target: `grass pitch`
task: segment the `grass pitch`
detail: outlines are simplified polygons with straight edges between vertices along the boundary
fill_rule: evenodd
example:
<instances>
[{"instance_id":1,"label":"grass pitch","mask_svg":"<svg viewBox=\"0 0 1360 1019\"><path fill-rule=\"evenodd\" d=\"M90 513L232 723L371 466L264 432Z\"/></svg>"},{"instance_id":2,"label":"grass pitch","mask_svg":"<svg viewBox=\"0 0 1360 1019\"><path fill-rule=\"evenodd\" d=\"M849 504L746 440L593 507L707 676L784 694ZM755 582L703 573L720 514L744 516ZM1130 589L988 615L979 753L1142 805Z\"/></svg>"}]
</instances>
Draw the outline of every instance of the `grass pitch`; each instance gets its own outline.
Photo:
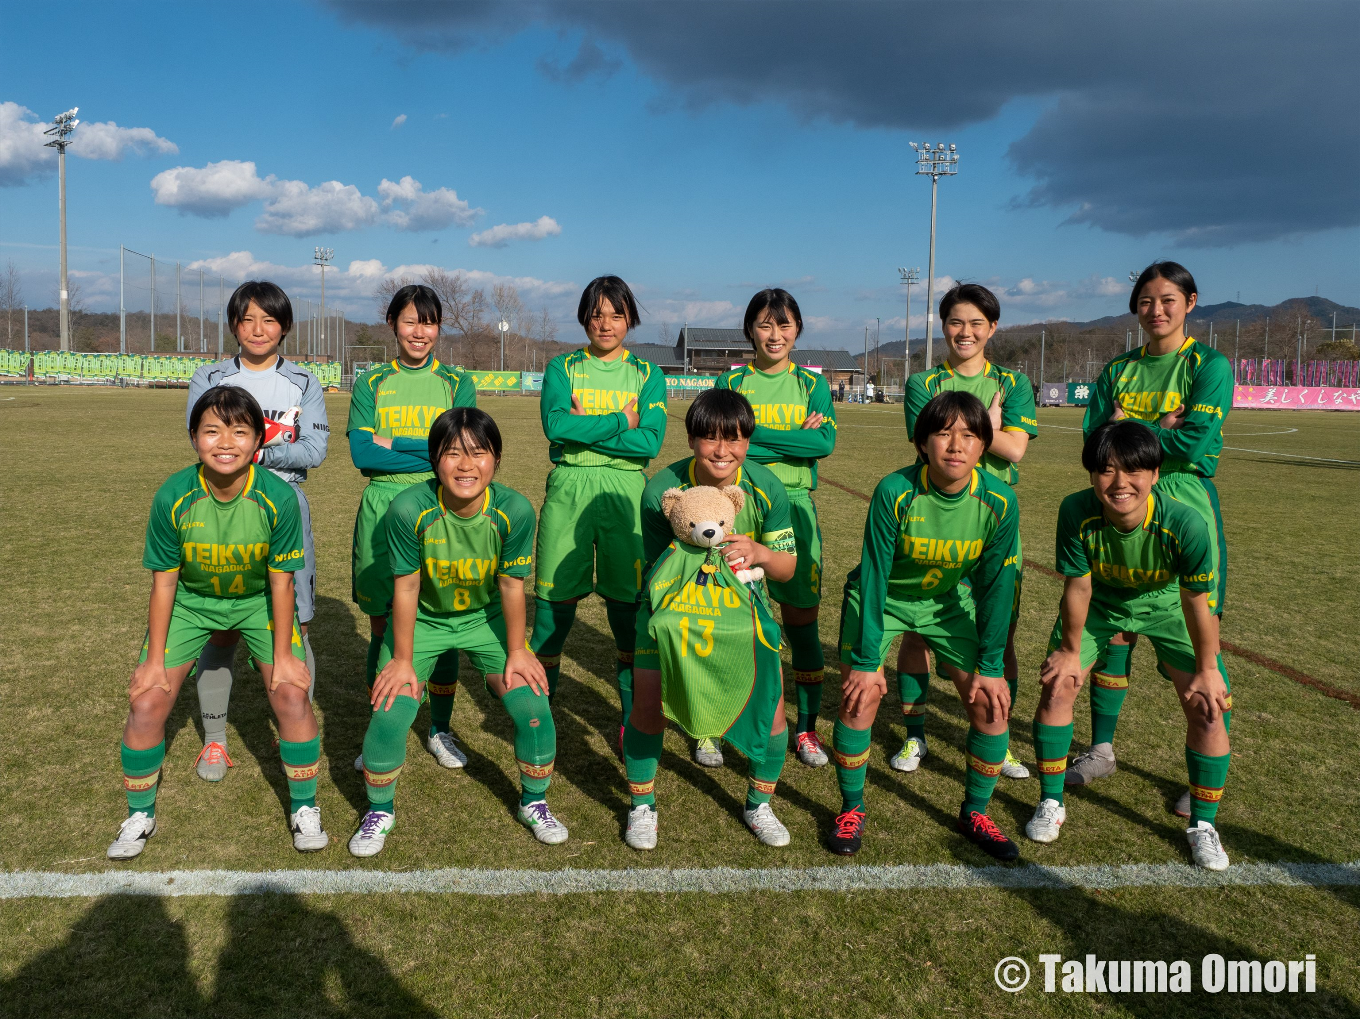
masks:
<instances>
[{"instance_id":1,"label":"grass pitch","mask_svg":"<svg viewBox=\"0 0 1360 1019\"><path fill-rule=\"evenodd\" d=\"M595 895L496 897L397 895L0 901L0 1015L352 1015L992 1014L1354 1015L1360 1008L1358 888L1153 889ZM323 854L296 855L285 833L286 792L259 677L239 658L229 732L236 768L216 787L192 774L200 739L194 694L185 692L169 725L156 840L128 869L761 868L840 865L821 845L840 801L832 768L809 771L790 758L773 805L794 839L786 850L761 848L740 823L746 765L734 751L717 772L693 766L681 734L668 731L659 779L660 848L644 857L622 846L627 787L613 748L618 722L611 638L599 600L583 601L567 650L555 712L560 744L551 800L573 835L563 847L541 847L512 819L517 790L510 721L466 662L452 724L471 757L464 773L438 769L413 730L397 800L398 826L381 857L357 862L343 848L366 801L353 765L368 714L362 674L368 622L349 602L349 539L362 480L349 464L343 432L348 396L331 396L332 456L308 481L318 552L318 613L312 629L324 750L319 802L334 844ZM0 407L5 567L0 767L4 767L2 869L83 872L110 868L103 854L124 813L117 748L129 676L145 626L148 579L139 562L146 515L154 488L193 457L183 436L183 392L6 388ZM1360 693L1349 650L1357 584L1357 466L1360 419L1347 414L1234 412L1219 479L1230 555L1224 638L1350 693ZM1360 858L1353 765L1360 712L1240 658L1226 656L1234 688L1233 764L1219 826L1233 861L1343 862ZM1166 809L1184 787L1183 725L1173 692L1141 642L1119 733L1120 772L1068 797L1069 821L1058 844L1036 847L1021 835L1037 796L1037 780L999 784L992 815L1022 845L1022 862L1043 864L1164 863L1187 859L1181 823ZM935 680L927 725L931 753L918 773L901 777L886 766L904 736L892 678L876 728L867 786L870 823L857 865L991 862L951 832L962 789L965 720L953 689ZM1228 958L1318 958L1317 995L1043 995L1038 982L1016 996L996 989L991 970L1004 955L1074 957L1191 960L1216 951ZM823 642L833 663L841 584L858 557L865 504L858 496L910 458L899 408L842 406L839 449L823 466L818 502L825 545ZM1086 481L1078 462L1080 410L1045 410L1019 486L1025 558L1051 566L1056 506ZM1011 745L1032 766L1029 725L1060 583L1029 569L1017 645L1023 671ZM548 463L535 399L483 398L507 437L502 479L540 504ZM821 730L829 742L840 680L829 666ZM686 453L679 403L659 466ZM1077 743L1089 735L1085 698L1077 714Z\"/></svg>"}]
</instances>

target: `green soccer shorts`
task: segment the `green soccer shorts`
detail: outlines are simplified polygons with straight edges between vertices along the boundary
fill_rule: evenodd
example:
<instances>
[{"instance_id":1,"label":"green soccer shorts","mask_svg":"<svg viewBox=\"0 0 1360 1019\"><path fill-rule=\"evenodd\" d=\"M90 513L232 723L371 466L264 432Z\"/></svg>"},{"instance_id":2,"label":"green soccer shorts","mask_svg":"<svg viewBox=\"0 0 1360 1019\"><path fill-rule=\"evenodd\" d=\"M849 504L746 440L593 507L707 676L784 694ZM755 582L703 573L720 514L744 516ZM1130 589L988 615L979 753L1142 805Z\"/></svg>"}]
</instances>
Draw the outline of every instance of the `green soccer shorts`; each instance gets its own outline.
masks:
<instances>
[{"instance_id":1,"label":"green soccer shorts","mask_svg":"<svg viewBox=\"0 0 1360 1019\"><path fill-rule=\"evenodd\" d=\"M641 499L647 480L642 472L614 468L558 465L549 473L536 536L535 596L553 602L574 600L594 591L608 600L636 604L642 585L643 551L641 520Z\"/></svg>"},{"instance_id":2,"label":"green soccer shorts","mask_svg":"<svg viewBox=\"0 0 1360 1019\"><path fill-rule=\"evenodd\" d=\"M421 685L427 683L435 668L438 658L448 650L458 650L467 654L473 665L483 676L504 674L507 658L507 641L505 624L500 602L495 599L482 609L446 615L436 615L418 612L414 628L413 665ZM379 672L394 656L394 627L389 625L382 641L378 662Z\"/></svg>"},{"instance_id":3,"label":"green soccer shorts","mask_svg":"<svg viewBox=\"0 0 1360 1019\"><path fill-rule=\"evenodd\" d=\"M389 558L385 527L385 515L393 499L410 486L371 479L363 491L354 527L352 551L352 599L368 616L384 616L389 613L394 589L394 580Z\"/></svg>"},{"instance_id":4,"label":"green soccer shorts","mask_svg":"<svg viewBox=\"0 0 1360 1019\"><path fill-rule=\"evenodd\" d=\"M966 673L973 672L977 663L978 643L972 601L956 587L940 599L924 599L917 601L886 601L883 622L883 634L878 655L880 670L894 639L909 632L919 635L936 655L937 664L945 662ZM839 643L841 664L852 665L851 652L861 632L861 599L858 583L847 581L842 602Z\"/></svg>"},{"instance_id":5,"label":"green soccer shorts","mask_svg":"<svg viewBox=\"0 0 1360 1019\"><path fill-rule=\"evenodd\" d=\"M1196 510L1208 527L1211 547L1211 565L1217 581L1214 589L1209 592L1209 606L1212 614L1221 616L1224 609L1227 579L1227 557L1220 503L1216 487L1212 480L1187 471L1183 472L1162 472L1157 487L1162 493Z\"/></svg>"},{"instance_id":6,"label":"green soccer shorts","mask_svg":"<svg viewBox=\"0 0 1360 1019\"><path fill-rule=\"evenodd\" d=\"M268 592L241 598L209 598L179 589L174 604L166 640L165 665L167 670L197 659L209 638L215 632L236 630L245 640L251 655L257 662L273 665L273 619ZM294 657L304 661L306 657L296 613L293 622L292 647ZM139 662L144 662L149 654L150 635L148 630L145 637Z\"/></svg>"},{"instance_id":7,"label":"green soccer shorts","mask_svg":"<svg viewBox=\"0 0 1360 1019\"><path fill-rule=\"evenodd\" d=\"M1196 670L1194 650L1185 621L1178 592L1170 596L1133 598L1118 608L1092 598L1081 640L1081 665L1083 670L1090 668L1103 656L1112 637L1119 632L1129 632L1145 636L1150 640L1157 654L1159 671L1168 679L1165 666L1193 675ZM1050 637L1048 654L1058 649L1062 640L1062 620L1059 612Z\"/></svg>"},{"instance_id":8,"label":"green soccer shorts","mask_svg":"<svg viewBox=\"0 0 1360 1019\"><path fill-rule=\"evenodd\" d=\"M819 606L822 565L822 539L815 506L808 489L785 489L789 502L796 547L797 563L794 576L787 582L766 581L771 598L776 602L800 608L810 608Z\"/></svg>"}]
</instances>

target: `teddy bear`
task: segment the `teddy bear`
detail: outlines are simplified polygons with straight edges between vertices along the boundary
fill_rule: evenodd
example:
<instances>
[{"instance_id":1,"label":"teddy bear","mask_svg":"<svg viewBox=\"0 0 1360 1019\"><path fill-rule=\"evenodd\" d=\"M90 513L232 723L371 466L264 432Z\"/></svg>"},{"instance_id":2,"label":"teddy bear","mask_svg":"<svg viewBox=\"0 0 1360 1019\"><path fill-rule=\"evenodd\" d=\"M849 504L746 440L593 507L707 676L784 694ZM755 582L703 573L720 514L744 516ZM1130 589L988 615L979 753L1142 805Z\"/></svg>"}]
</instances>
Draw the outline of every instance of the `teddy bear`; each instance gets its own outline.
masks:
<instances>
[{"instance_id":1,"label":"teddy bear","mask_svg":"<svg viewBox=\"0 0 1360 1019\"><path fill-rule=\"evenodd\" d=\"M670 521L674 534L680 541L703 548L715 548L735 531L735 519L745 504L746 494L738 487L695 486L687 489L672 488L662 494L661 509ZM757 582L764 578L764 568L757 566L750 569L734 569L735 577L744 584Z\"/></svg>"}]
</instances>

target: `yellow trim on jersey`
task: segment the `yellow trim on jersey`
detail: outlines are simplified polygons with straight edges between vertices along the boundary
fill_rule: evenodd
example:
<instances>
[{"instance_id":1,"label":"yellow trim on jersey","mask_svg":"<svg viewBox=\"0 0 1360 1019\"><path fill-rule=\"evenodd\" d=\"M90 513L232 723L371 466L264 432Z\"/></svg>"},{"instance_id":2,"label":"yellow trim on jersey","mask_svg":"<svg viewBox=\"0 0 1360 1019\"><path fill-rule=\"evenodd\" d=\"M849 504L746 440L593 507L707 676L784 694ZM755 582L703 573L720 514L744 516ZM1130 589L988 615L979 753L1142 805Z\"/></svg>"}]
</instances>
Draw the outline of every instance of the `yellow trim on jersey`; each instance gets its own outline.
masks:
<instances>
[{"instance_id":1,"label":"yellow trim on jersey","mask_svg":"<svg viewBox=\"0 0 1360 1019\"><path fill-rule=\"evenodd\" d=\"M691 457L687 472L690 485L696 487L708 487L706 486L700 486L697 480L695 469L697 458ZM740 465L734 478L730 485L721 487L738 487L742 484L744 465ZM768 497L766 497L767 503L769 502Z\"/></svg>"},{"instance_id":2,"label":"yellow trim on jersey","mask_svg":"<svg viewBox=\"0 0 1360 1019\"><path fill-rule=\"evenodd\" d=\"M1141 528L1146 529L1151 522L1154 511L1154 497L1150 492L1147 501L1147 506L1145 516Z\"/></svg>"}]
</instances>

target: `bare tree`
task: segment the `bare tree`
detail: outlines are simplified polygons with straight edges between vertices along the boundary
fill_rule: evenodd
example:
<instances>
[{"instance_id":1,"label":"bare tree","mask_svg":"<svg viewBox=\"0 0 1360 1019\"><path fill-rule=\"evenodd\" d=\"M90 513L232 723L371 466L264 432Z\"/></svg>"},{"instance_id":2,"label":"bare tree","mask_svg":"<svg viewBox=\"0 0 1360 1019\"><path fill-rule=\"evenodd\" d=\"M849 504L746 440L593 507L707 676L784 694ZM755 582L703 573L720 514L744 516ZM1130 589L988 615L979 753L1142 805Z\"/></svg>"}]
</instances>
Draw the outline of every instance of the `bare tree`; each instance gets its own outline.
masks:
<instances>
[{"instance_id":1,"label":"bare tree","mask_svg":"<svg viewBox=\"0 0 1360 1019\"><path fill-rule=\"evenodd\" d=\"M555 342L557 335L557 327L545 306L541 310L537 326L537 337L540 342L547 344Z\"/></svg>"},{"instance_id":2,"label":"bare tree","mask_svg":"<svg viewBox=\"0 0 1360 1019\"><path fill-rule=\"evenodd\" d=\"M525 313L525 308L517 289L512 284L504 283L498 283L493 286L491 300L497 311L498 320L507 322L513 326L518 324Z\"/></svg>"},{"instance_id":3,"label":"bare tree","mask_svg":"<svg viewBox=\"0 0 1360 1019\"><path fill-rule=\"evenodd\" d=\"M416 282L411 277L403 276L399 278L386 277L376 287L373 296L376 304L379 319L385 321L389 305L398 290Z\"/></svg>"},{"instance_id":4,"label":"bare tree","mask_svg":"<svg viewBox=\"0 0 1360 1019\"><path fill-rule=\"evenodd\" d=\"M674 346L675 340L673 336L668 322L662 322L658 331L658 336L660 344L667 346Z\"/></svg>"},{"instance_id":5,"label":"bare tree","mask_svg":"<svg viewBox=\"0 0 1360 1019\"><path fill-rule=\"evenodd\" d=\"M6 313L8 336L8 342L12 343L13 334L12 317L13 311L22 306L23 302L21 279L18 268L12 259L7 261L4 272L0 277L0 308L4 309Z\"/></svg>"}]
</instances>

